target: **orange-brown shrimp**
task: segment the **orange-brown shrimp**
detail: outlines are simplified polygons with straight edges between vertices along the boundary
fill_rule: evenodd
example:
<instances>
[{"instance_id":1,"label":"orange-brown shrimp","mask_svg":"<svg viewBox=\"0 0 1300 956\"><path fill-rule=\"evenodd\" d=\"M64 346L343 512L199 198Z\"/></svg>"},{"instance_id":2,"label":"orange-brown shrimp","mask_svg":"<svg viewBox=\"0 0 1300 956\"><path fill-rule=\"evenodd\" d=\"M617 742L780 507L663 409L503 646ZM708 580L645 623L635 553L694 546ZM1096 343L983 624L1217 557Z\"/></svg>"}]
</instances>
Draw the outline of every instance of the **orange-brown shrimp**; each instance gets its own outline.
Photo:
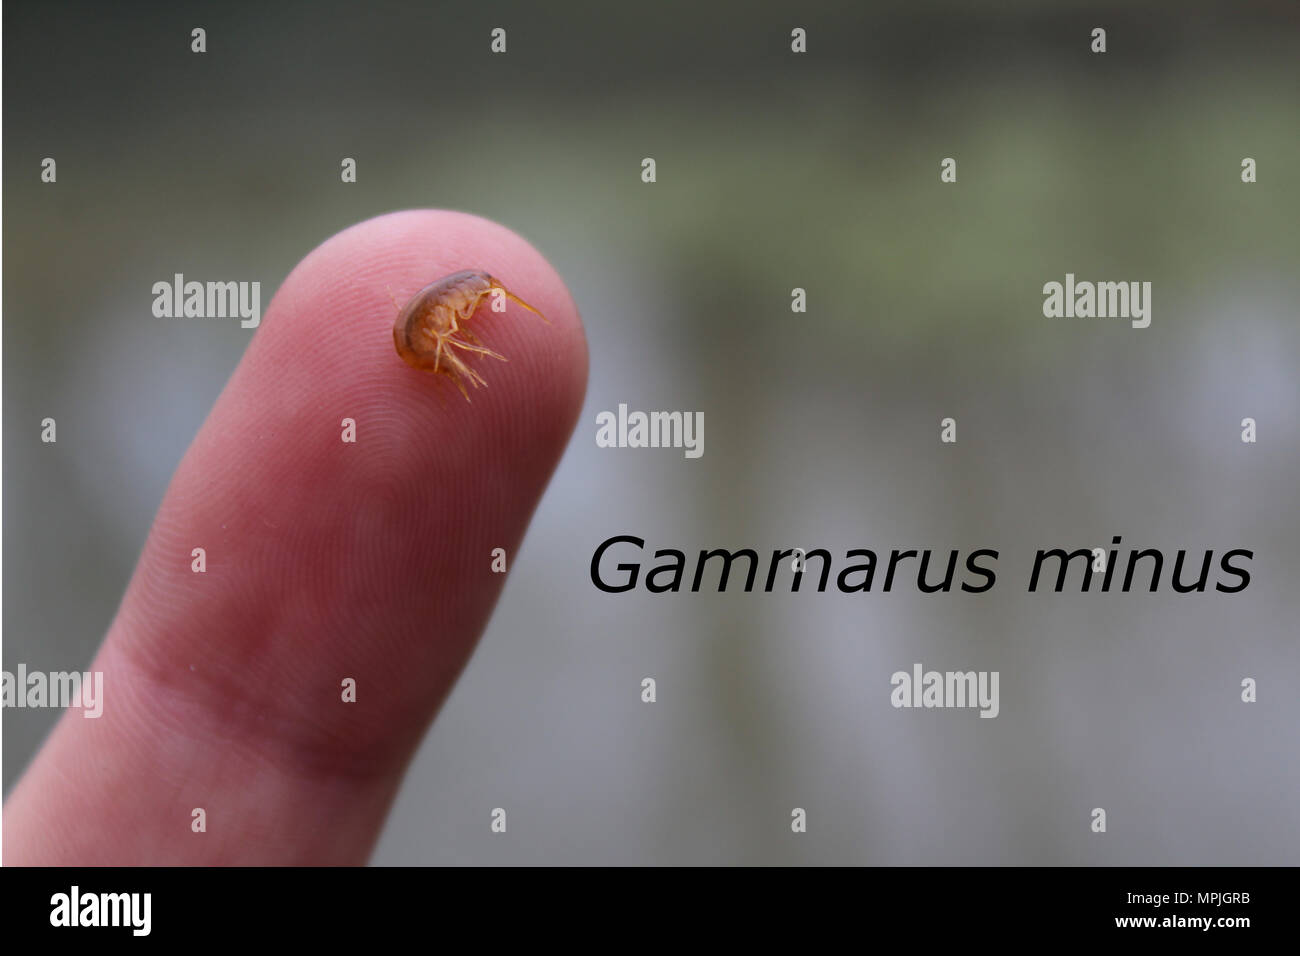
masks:
<instances>
[{"instance_id":1,"label":"orange-brown shrimp","mask_svg":"<svg viewBox=\"0 0 1300 956\"><path fill-rule=\"evenodd\" d=\"M487 384L481 375L467 363L460 351L479 354L507 362L505 357L483 346L466 326L484 297L494 293L501 294L549 322L541 312L508 291L500 281L484 271L461 271L442 278L420 290L404 307L400 307L393 331L394 342L398 355L411 367L445 375L453 381L469 402L469 395L464 383L467 379L474 388Z\"/></svg>"}]
</instances>

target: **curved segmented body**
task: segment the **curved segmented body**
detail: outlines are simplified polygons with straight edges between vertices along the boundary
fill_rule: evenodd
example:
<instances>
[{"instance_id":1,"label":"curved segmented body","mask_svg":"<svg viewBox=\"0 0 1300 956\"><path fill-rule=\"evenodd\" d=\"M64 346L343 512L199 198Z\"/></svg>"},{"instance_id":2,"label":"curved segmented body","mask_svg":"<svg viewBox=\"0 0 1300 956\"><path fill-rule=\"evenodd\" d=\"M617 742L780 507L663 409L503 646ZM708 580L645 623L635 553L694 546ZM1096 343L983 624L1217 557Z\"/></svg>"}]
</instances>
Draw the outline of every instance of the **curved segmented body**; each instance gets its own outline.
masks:
<instances>
[{"instance_id":1,"label":"curved segmented body","mask_svg":"<svg viewBox=\"0 0 1300 956\"><path fill-rule=\"evenodd\" d=\"M487 384L481 375L468 364L462 352L477 353L507 362L505 357L483 346L466 326L484 297L497 292L547 320L539 311L508 291L500 281L484 271L460 271L438 280L417 292L404 307L400 307L393 331L395 347L400 357L411 367L445 375L453 381L468 401L469 395L464 384L467 379L474 388Z\"/></svg>"}]
</instances>

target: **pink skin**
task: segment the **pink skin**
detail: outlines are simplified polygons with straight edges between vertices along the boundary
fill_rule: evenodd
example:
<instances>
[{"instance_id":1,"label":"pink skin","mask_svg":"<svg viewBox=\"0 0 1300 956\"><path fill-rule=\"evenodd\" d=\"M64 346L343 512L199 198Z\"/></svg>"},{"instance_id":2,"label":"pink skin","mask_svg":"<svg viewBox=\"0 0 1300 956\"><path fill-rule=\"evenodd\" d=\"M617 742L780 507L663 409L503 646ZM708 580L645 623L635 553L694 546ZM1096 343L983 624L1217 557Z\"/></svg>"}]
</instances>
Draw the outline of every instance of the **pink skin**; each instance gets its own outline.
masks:
<instances>
[{"instance_id":1,"label":"pink skin","mask_svg":"<svg viewBox=\"0 0 1300 956\"><path fill-rule=\"evenodd\" d=\"M92 668L104 672L104 712L98 720L67 713L15 789L4 811L5 864L360 864L367 860L412 753L462 669L493 609L505 576L490 571L492 549L514 553L574 427L585 391L588 354L578 313L560 277L531 245L499 225L458 212L412 211L378 217L345 230L314 250L284 281L243 358L175 473L125 595ZM495 350L511 356L472 404L444 401L439 377L415 372L394 352L389 287L411 289L467 267L490 270L545 313L552 324L501 319L476 332ZM191 833L191 810L206 809L207 833ZM357 680L357 703L341 703L341 681ZM343 418L356 419L357 444L341 442ZM207 573L190 570L194 547L206 548Z\"/></svg>"}]
</instances>

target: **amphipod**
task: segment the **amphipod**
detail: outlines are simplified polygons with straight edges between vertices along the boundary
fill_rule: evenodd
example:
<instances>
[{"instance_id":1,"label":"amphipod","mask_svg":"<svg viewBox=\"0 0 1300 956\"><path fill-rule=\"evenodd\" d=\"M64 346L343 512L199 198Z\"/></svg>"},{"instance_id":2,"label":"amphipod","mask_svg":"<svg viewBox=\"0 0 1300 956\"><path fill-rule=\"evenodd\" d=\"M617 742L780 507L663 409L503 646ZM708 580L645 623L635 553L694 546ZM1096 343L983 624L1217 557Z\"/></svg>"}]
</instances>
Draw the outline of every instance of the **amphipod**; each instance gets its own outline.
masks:
<instances>
[{"instance_id":1,"label":"amphipod","mask_svg":"<svg viewBox=\"0 0 1300 956\"><path fill-rule=\"evenodd\" d=\"M461 271L442 278L421 289L399 312L392 332L397 353L411 367L445 375L453 381L468 401L469 397L465 382L476 388L487 383L479 373L467 363L468 353L475 353L506 362L505 357L483 346L467 326L485 296L498 292L547 321L542 313L507 290L502 282L484 271Z\"/></svg>"}]
</instances>

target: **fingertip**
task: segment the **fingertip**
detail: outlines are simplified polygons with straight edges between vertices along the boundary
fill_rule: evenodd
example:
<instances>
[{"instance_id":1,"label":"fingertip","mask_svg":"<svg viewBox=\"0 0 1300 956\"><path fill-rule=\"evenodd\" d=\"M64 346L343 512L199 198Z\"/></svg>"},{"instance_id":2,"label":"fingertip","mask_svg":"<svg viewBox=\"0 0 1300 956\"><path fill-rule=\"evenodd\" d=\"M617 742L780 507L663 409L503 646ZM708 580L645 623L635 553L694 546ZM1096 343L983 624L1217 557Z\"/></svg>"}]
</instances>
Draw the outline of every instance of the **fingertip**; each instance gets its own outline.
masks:
<instances>
[{"instance_id":1,"label":"fingertip","mask_svg":"<svg viewBox=\"0 0 1300 956\"><path fill-rule=\"evenodd\" d=\"M577 415L585 392L588 364L587 348L579 312L561 276L533 245L509 228L473 214L442 210L410 210L382 215L345 229L318 247L290 274L268 311L260 360L287 367L289 355L296 355L305 371L339 375L362 386L394 390L394 395L419 400L450 384L442 376L421 374L402 363L392 343L393 309L439 278L470 269L499 278L513 298L526 302L544 321L535 323L530 312L512 308L504 315L482 307L472 322L472 332L493 350L512 359L509 376L494 368L482 370L492 388L524 410L543 400L556 406L545 410L563 418Z\"/></svg>"}]
</instances>

